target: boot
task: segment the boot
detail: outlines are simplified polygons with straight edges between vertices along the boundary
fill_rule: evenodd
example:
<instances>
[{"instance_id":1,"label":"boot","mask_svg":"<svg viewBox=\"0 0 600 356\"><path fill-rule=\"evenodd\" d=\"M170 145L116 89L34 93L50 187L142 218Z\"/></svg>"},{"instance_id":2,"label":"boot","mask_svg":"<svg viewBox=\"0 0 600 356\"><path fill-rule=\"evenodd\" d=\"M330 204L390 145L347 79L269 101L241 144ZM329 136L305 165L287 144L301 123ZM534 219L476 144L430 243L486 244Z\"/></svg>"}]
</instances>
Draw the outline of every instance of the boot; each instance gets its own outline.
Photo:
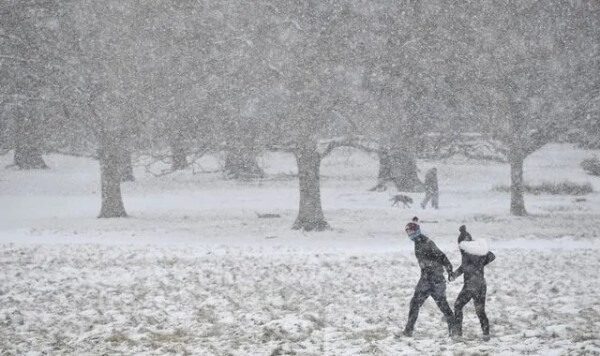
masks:
<instances>
[{"instance_id":1,"label":"boot","mask_svg":"<svg viewBox=\"0 0 600 356\"><path fill-rule=\"evenodd\" d=\"M484 333L483 336L483 341L490 341L490 337L489 333L487 334Z\"/></svg>"}]
</instances>

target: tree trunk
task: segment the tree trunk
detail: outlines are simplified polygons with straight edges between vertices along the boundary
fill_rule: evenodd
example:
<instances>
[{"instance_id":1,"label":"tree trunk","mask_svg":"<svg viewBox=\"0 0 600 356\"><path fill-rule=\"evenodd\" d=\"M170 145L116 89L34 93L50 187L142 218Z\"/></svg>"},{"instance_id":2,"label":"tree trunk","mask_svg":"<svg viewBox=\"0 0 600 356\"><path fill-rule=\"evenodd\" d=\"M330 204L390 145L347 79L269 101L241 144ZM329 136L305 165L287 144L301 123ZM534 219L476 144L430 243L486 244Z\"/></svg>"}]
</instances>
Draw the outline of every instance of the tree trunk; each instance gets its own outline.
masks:
<instances>
[{"instance_id":1,"label":"tree trunk","mask_svg":"<svg viewBox=\"0 0 600 356\"><path fill-rule=\"evenodd\" d=\"M510 160L511 176L511 204L510 211L511 215L519 216L523 216L527 215L524 202L524 188L523 169L524 157L517 155L513 155Z\"/></svg>"},{"instance_id":2,"label":"tree trunk","mask_svg":"<svg viewBox=\"0 0 600 356\"><path fill-rule=\"evenodd\" d=\"M122 151L118 146L118 140L106 138L102 138L100 144L99 157L101 173L101 182L102 200L101 211L98 217L100 218L127 217L124 207L120 188L121 180L121 171L120 167Z\"/></svg>"},{"instance_id":3,"label":"tree trunk","mask_svg":"<svg viewBox=\"0 0 600 356\"><path fill-rule=\"evenodd\" d=\"M316 144L309 147L305 147L295 152L298 169L300 196L299 210L297 218L293 226L294 230L315 231L321 231L329 228L329 224L325 221L321 203L320 188L320 166L321 158L316 149Z\"/></svg>"},{"instance_id":4,"label":"tree trunk","mask_svg":"<svg viewBox=\"0 0 600 356\"><path fill-rule=\"evenodd\" d=\"M23 169L47 169L48 167L45 163L42 157L41 149L37 147L33 147L29 145L24 146L22 142L19 142L15 148L14 157L14 163L18 168Z\"/></svg>"},{"instance_id":5,"label":"tree trunk","mask_svg":"<svg viewBox=\"0 0 600 356\"><path fill-rule=\"evenodd\" d=\"M243 148L235 148L228 151L225 160L224 174L227 178L234 179L242 179L246 180L260 178L264 178L265 174L258 164L256 157L256 153L250 150L246 150Z\"/></svg>"},{"instance_id":6,"label":"tree trunk","mask_svg":"<svg viewBox=\"0 0 600 356\"><path fill-rule=\"evenodd\" d=\"M401 149L383 149L378 153L379 161L378 184L369 190L374 191L381 191L386 190L386 182L393 182L398 191L411 192L416 192L421 190L422 184L418 177L417 172L416 157Z\"/></svg>"},{"instance_id":7,"label":"tree trunk","mask_svg":"<svg viewBox=\"0 0 600 356\"><path fill-rule=\"evenodd\" d=\"M391 163L390 156L387 150L382 149L378 153L379 163L379 167L377 184L372 188L368 191L383 191L387 190L386 182L393 181L392 172L392 167Z\"/></svg>"},{"instance_id":8,"label":"tree trunk","mask_svg":"<svg viewBox=\"0 0 600 356\"><path fill-rule=\"evenodd\" d=\"M519 216L523 216L527 215L524 202L524 183L523 172L524 160L527 155L527 145L529 138L526 134L527 130L525 118L521 115L524 111L522 102L513 102L511 108L512 114L509 118L509 150L508 157L510 165L511 175L511 185L510 190L511 194L510 211L511 215Z\"/></svg>"},{"instance_id":9,"label":"tree trunk","mask_svg":"<svg viewBox=\"0 0 600 356\"><path fill-rule=\"evenodd\" d=\"M123 149L119 157L119 165L121 180L121 182L131 182L135 181L134 172L133 174L132 156L130 151Z\"/></svg>"},{"instance_id":10,"label":"tree trunk","mask_svg":"<svg viewBox=\"0 0 600 356\"><path fill-rule=\"evenodd\" d=\"M180 170L184 169L188 167L188 165L185 148L178 143L172 141L171 145L172 167L171 166L172 171Z\"/></svg>"},{"instance_id":11,"label":"tree trunk","mask_svg":"<svg viewBox=\"0 0 600 356\"><path fill-rule=\"evenodd\" d=\"M392 164L391 157L388 150L380 150L378 153L379 160L379 164L378 179L381 181L388 181L393 180L392 171Z\"/></svg>"},{"instance_id":12,"label":"tree trunk","mask_svg":"<svg viewBox=\"0 0 600 356\"><path fill-rule=\"evenodd\" d=\"M17 125L16 140L14 156L14 164L21 169L44 169L48 168L42 157L42 152L40 145L42 138L35 119L29 117L30 113L19 111L20 117L17 118Z\"/></svg>"},{"instance_id":13,"label":"tree trunk","mask_svg":"<svg viewBox=\"0 0 600 356\"><path fill-rule=\"evenodd\" d=\"M417 175L417 170L416 157L402 150L396 150L392 152L391 159L393 181L395 184L398 191L409 192L418 192L421 188L422 184Z\"/></svg>"}]
</instances>

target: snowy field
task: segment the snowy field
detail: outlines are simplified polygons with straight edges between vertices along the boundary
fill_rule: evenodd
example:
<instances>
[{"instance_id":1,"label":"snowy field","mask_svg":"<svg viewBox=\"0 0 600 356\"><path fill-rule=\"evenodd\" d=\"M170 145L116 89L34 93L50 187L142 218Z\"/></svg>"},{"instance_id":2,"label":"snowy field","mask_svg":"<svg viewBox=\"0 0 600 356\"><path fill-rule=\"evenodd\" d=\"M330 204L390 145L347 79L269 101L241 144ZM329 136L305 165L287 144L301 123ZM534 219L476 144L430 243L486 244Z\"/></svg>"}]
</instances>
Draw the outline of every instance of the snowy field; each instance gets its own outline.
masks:
<instances>
[{"instance_id":1,"label":"snowy field","mask_svg":"<svg viewBox=\"0 0 600 356\"><path fill-rule=\"evenodd\" d=\"M293 157L283 154L270 154L260 160L270 178L252 182L223 181L218 173L197 173L218 168L214 160L207 158L192 170L155 178L137 167L136 182L123 184L124 202L130 218L103 220L95 218L99 211L99 168L94 160L53 155L45 157L51 170L29 172L10 169L0 169L0 355L188 354L193 355L481 355L598 355L600 350L600 178L587 175L578 164L595 152L578 150L566 145L550 145L525 160L525 181L535 184L547 181L591 182L595 191L582 200L572 196L526 195L526 206L531 216L523 218L509 216L509 195L491 188L510 183L508 164L483 163L457 158L440 162L418 162L422 172L435 165L440 179L440 210L422 209L417 205L423 194L409 194L416 200L412 209L392 208L388 199L396 192L367 192L375 183L378 162L372 156L353 150L337 150L322 163L322 196L325 215L333 230L320 233L304 233L291 230L298 206L298 190ZM409 241L402 228L413 215L421 217L424 232L438 244L457 268L461 261L456 242L459 225L466 224L475 238L487 238L497 258L486 270L488 286L487 310L493 339L483 343L472 303L465 308L464 340L449 340L443 318L431 298L422 307L413 338L395 337L403 328L408 314L408 304L420 273ZM448 285L447 296L452 305L462 285L462 278ZM277 213L281 218L259 219L256 213ZM11 155L0 157L1 168L11 163Z\"/></svg>"}]
</instances>

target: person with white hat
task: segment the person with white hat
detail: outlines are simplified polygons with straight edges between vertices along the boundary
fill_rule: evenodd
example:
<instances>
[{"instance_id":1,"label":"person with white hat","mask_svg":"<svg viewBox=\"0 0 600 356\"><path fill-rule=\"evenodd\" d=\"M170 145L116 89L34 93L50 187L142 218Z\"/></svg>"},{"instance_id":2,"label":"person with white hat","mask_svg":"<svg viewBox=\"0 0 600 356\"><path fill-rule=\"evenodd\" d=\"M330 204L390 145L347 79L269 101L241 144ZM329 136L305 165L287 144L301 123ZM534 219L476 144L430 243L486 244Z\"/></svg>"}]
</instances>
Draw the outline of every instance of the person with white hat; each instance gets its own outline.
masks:
<instances>
[{"instance_id":1,"label":"person with white hat","mask_svg":"<svg viewBox=\"0 0 600 356\"><path fill-rule=\"evenodd\" d=\"M459 229L460 234L458 240L460 250L462 258L461 266L448 277L451 282L464 273L464 285L455 302L454 307L454 313L456 321L456 336L462 336L462 330L463 308L472 298L474 303L476 313L480 321L484 340L490 340L490 334L489 321L486 314L485 309L486 292L487 288L484 276L484 267L495 259L495 255L489 251L489 246L485 240L473 240L471 234L466 230L466 226L462 225Z\"/></svg>"}]
</instances>

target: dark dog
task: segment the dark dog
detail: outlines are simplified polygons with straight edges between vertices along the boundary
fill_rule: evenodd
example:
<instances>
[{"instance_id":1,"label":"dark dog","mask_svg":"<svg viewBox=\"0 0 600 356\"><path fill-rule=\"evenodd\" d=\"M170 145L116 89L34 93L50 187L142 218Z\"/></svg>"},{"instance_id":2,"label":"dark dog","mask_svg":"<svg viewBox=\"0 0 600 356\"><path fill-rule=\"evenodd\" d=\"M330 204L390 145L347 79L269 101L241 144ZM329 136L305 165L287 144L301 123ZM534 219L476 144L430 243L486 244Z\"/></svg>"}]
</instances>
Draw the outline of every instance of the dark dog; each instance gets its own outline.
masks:
<instances>
[{"instance_id":1,"label":"dark dog","mask_svg":"<svg viewBox=\"0 0 600 356\"><path fill-rule=\"evenodd\" d=\"M410 197L406 195L398 194L399 195L395 195L389 200L392 201L392 206L398 206L400 202L402 202L404 207L410 208L410 204L412 204L414 200Z\"/></svg>"}]
</instances>

